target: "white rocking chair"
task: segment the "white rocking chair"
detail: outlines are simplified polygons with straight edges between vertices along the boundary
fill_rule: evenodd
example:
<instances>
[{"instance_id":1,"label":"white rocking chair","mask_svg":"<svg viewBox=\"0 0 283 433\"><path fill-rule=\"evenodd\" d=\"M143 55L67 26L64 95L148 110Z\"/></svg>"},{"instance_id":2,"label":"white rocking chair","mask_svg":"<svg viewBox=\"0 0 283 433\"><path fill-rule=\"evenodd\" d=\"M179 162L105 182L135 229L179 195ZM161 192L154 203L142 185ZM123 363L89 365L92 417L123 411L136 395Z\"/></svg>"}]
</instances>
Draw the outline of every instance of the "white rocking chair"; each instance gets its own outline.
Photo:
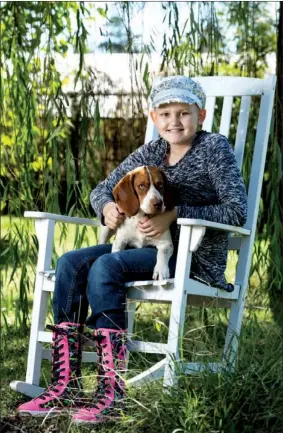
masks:
<instances>
[{"instance_id":1,"label":"white rocking chair","mask_svg":"<svg viewBox=\"0 0 283 433\"><path fill-rule=\"evenodd\" d=\"M154 343L133 340L129 349L140 352L164 354L164 359L149 369L130 380L130 384L135 385L164 377L164 383L167 387L173 384L179 364L183 371L188 374L208 368L215 372L234 367L238 348L238 337L240 333L251 262L265 161L273 105L276 77L272 76L265 79L219 77L196 77L206 92L207 97L206 102L207 116L203 126L203 130L212 131L216 97L224 97L223 107L219 132L228 138L234 97L241 97L241 102L234 149L238 164L242 166L252 96L257 96L261 98L248 193L248 218L244 228L235 227L203 220L187 219L178 219L181 229L175 278L162 283L154 281L138 281L127 284L129 317L128 329L131 336L134 320L135 302L171 303L171 311L167 344ZM44 331L48 296L53 290L55 278L54 270L50 269L55 221L93 226L100 225L95 220L64 216L41 212L25 212L25 217L34 218L39 245L39 251L35 287L26 377L26 381L13 381L10 386L14 390L32 397L36 396L44 390L39 386L41 359L51 359L51 350L43 348L42 343L50 343L52 333ZM211 305L212 300L217 301L218 307L231 307L222 361L217 363L202 364L198 363L181 363L178 345L185 319L186 305L195 306ZM229 249L238 250L238 261L234 286L234 291L230 293L201 283L189 278L192 253L196 250L201 241L207 227L222 230L232 234L229 238ZM145 142L157 138L157 132L149 116ZM96 361L96 352L83 352L83 362Z\"/></svg>"}]
</instances>

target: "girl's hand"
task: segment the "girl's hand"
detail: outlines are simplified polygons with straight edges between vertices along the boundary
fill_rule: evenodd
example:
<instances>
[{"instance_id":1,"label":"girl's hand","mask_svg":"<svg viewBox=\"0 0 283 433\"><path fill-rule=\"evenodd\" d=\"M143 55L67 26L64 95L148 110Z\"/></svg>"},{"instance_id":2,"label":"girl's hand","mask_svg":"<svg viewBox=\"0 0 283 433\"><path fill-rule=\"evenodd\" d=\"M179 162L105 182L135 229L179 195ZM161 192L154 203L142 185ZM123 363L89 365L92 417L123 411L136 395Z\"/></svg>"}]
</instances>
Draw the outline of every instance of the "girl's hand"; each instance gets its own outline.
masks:
<instances>
[{"instance_id":1,"label":"girl's hand","mask_svg":"<svg viewBox=\"0 0 283 433\"><path fill-rule=\"evenodd\" d=\"M156 215L151 218L145 217L136 225L139 231L147 236L152 238L156 238L163 234L166 230L170 227L171 223L177 219L177 207L171 211L165 211L164 213Z\"/></svg>"},{"instance_id":2,"label":"girl's hand","mask_svg":"<svg viewBox=\"0 0 283 433\"><path fill-rule=\"evenodd\" d=\"M113 230L116 230L121 224L125 219L125 215L119 212L118 208L114 202L110 202L105 205L102 212L104 217L104 222L107 227Z\"/></svg>"}]
</instances>

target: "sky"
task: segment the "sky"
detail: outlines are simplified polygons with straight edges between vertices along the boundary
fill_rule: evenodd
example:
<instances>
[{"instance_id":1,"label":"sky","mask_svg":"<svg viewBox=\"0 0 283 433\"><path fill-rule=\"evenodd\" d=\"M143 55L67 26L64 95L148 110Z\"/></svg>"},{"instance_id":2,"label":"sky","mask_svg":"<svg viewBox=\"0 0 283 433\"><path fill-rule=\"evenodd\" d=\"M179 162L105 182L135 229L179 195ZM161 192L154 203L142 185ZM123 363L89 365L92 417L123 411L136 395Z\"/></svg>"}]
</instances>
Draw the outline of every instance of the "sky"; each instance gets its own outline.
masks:
<instances>
[{"instance_id":1,"label":"sky","mask_svg":"<svg viewBox=\"0 0 283 433\"><path fill-rule=\"evenodd\" d=\"M143 42L147 44L150 42L150 36L154 36L155 45L157 52L161 52L162 42L162 36L166 30L166 23L163 23L164 11L162 8L162 2L158 1L147 1L142 11L137 11L133 14L132 21L132 26L134 33L142 35ZM93 10L93 15L96 19L87 23L87 29L90 35L88 39L90 48L92 49L96 49L98 45L103 39L100 33L100 29L105 29L105 18L100 15L97 11ZM115 2L111 2L107 2L93 2L94 7L105 9L106 3L108 8L108 16L115 15L119 15L119 7L115 6ZM188 2L178 2L180 11L179 18L179 27L182 28L188 15ZM229 41L229 47L232 52L235 50L235 45L233 41L233 29L229 28L225 28L225 34ZM267 5L271 15L275 20L279 2L265 2ZM223 2L214 2L215 7L220 10L223 9ZM195 2L196 6L197 8L197 2Z\"/></svg>"},{"instance_id":2,"label":"sky","mask_svg":"<svg viewBox=\"0 0 283 433\"><path fill-rule=\"evenodd\" d=\"M129 58L126 54L112 54L111 56L98 50L97 47L104 39L101 35L101 29L105 29L106 19L99 14L95 8L105 8L105 2L95 2L91 4L93 8L91 13L92 19L86 21L85 25L89 34L88 41L88 45L92 53L85 55L85 65L90 68L95 69L96 73L104 74L112 80L113 86L108 87L107 80L93 80L94 91L95 89L95 83L99 83L99 90L105 92L120 91L125 91L131 94L131 87L132 83L130 75ZM144 43L149 43L151 35L154 39L154 44L158 53L161 54L162 41L162 37L166 30L166 23L163 23L164 11L161 6L161 2L147 2L143 10L135 13L132 19L132 28L136 34L141 34ZM64 60L60 57L56 63L58 69L64 78L64 91L74 91L74 72L78 69L79 55L74 53L69 52L67 57ZM160 58L157 54L149 58L149 72L154 75L158 72L160 65ZM179 27L182 27L188 15L188 2L180 3L180 14ZM225 36L230 39L229 50L232 54L235 49L234 34L233 29L229 28L225 30ZM267 74L275 73L275 53L269 56L268 62L269 66ZM108 15L109 17L117 15L119 11L114 3L107 2L109 10ZM275 19L278 2L268 2L268 6L272 15ZM114 105L110 100L108 108L106 100L104 106L108 116ZM142 83L142 73L137 80ZM221 2L217 2L217 7L222 8ZM75 90L79 90L80 83L78 83ZM74 28L77 23L74 19Z\"/></svg>"}]
</instances>

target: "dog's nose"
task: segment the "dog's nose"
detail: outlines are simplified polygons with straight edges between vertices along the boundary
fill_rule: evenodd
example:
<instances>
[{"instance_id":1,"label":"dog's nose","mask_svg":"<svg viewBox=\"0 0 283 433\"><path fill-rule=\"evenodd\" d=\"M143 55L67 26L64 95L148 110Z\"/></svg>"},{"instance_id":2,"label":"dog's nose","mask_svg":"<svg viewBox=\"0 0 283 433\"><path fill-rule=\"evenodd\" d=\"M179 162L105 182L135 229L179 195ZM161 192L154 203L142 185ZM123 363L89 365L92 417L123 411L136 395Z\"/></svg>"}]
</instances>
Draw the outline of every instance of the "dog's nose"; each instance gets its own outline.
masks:
<instances>
[{"instance_id":1,"label":"dog's nose","mask_svg":"<svg viewBox=\"0 0 283 433\"><path fill-rule=\"evenodd\" d=\"M153 204L154 208L158 211L160 211L162 207L162 201L159 201Z\"/></svg>"}]
</instances>

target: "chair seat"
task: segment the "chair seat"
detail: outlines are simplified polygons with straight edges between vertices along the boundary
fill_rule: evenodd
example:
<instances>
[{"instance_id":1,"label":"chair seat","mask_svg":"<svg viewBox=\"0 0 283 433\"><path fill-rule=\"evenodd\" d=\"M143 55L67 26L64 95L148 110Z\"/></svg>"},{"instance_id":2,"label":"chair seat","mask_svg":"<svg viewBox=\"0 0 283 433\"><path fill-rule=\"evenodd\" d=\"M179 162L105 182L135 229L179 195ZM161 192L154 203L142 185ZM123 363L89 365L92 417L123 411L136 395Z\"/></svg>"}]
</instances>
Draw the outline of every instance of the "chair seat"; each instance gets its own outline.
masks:
<instances>
[{"instance_id":1,"label":"chair seat","mask_svg":"<svg viewBox=\"0 0 283 433\"><path fill-rule=\"evenodd\" d=\"M193 279L187 278L185 289L188 296L187 304L193 306L203 306L228 307L239 298L240 289L240 285L234 285L234 291L230 293L215 287L207 285ZM157 281L152 280L140 281L134 281L125 284L128 289L127 298L134 301L146 301L154 303L171 303L174 297L175 279L159 280ZM53 292L55 280L55 270L52 269L42 272L45 278L43 289L45 291Z\"/></svg>"}]
</instances>

